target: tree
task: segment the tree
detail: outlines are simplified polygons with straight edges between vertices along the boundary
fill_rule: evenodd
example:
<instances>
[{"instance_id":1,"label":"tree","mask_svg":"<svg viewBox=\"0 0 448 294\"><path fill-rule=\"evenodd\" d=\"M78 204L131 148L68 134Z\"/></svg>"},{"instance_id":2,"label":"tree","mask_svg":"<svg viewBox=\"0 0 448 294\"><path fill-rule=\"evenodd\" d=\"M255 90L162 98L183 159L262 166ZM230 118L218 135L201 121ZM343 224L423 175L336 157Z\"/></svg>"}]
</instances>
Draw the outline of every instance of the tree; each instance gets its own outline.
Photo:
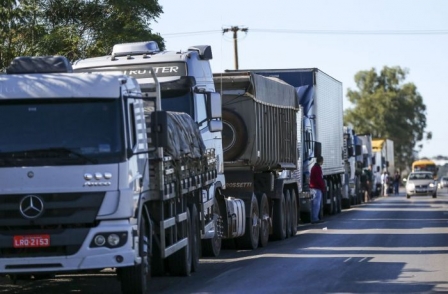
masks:
<instances>
[{"instance_id":1,"label":"tree","mask_svg":"<svg viewBox=\"0 0 448 294\"><path fill-rule=\"evenodd\" d=\"M150 26L151 22L156 20L163 11L157 0L87 0L83 1L73 0L27 0L15 1L1 0L5 3L0 9L0 69L4 69L14 57L28 55L61 55L66 56L72 61L83 58L110 54L113 45L119 43L152 40L157 41L161 50L165 47L163 38L158 34L152 33Z\"/></svg>"},{"instance_id":2,"label":"tree","mask_svg":"<svg viewBox=\"0 0 448 294\"><path fill-rule=\"evenodd\" d=\"M426 132L426 108L422 96L418 93L417 88L413 83L404 83L409 70L398 67L389 67L385 66L378 75L374 67L367 71L360 71L355 76L355 81L359 91L348 89L347 96L354 107L345 110L344 119L345 123L352 124L357 133L371 133L373 138L387 138L394 141L394 148L395 166L401 170L411 165L414 158L414 149L417 143L423 139L430 140L432 136L432 132Z\"/></svg>"}]
</instances>

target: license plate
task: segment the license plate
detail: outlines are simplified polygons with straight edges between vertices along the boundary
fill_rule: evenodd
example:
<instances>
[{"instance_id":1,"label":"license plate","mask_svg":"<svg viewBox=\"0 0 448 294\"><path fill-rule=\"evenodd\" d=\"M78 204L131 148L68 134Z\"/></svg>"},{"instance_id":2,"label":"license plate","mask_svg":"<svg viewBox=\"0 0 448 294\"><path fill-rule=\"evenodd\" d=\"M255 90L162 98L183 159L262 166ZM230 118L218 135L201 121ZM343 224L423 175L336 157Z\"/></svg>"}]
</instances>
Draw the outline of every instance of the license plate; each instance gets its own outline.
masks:
<instances>
[{"instance_id":1,"label":"license plate","mask_svg":"<svg viewBox=\"0 0 448 294\"><path fill-rule=\"evenodd\" d=\"M50 235L24 235L20 236L14 236L14 245L13 243L14 248L30 248L45 247L49 247L50 245Z\"/></svg>"},{"instance_id":2,"label":"license plate","mask_svg":"<svg viewBox=\"0 0 448 294\"><path fill-rule=\"evenodd\" d=\"M426 189L416 189L416 192L426 192Z\"/></svg>"}]
</instances>

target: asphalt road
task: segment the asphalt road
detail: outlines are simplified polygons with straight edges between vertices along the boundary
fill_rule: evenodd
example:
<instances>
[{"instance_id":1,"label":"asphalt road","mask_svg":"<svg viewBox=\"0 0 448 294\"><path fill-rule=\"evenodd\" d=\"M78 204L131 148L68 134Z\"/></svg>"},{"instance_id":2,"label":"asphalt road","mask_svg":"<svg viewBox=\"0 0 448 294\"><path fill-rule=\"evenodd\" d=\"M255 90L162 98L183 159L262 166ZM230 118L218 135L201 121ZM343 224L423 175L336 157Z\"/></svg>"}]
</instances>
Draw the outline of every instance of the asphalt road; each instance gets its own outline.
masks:
<instances>
[{"instance_id":1,"label":"asphalt road","mask_svg":"<svg viewBox=\"0 0 448 294\"><path fill-rule=\"evenodd\" d=\"M415 197L408 199L402 194L379 198L371 202L354 207L334 216L327 217L325 223L315 225L307 224L300 225L296 236L282 241L270 242L267 247L251 251L223 250L219 258L213 259L201 259L200 269L189 277L153 277L149 293L167 294L190 293L254 293L258 294L269 293L448 293L448 190L440 191L436 199L429 197ZM111 272L106 271L99 274L58 276L54 279L34 281L19 280L14 286L8 278L0 278L0 293L106 293L111 294L120 293L120 285Z\"/></svg>"}]
</instances>

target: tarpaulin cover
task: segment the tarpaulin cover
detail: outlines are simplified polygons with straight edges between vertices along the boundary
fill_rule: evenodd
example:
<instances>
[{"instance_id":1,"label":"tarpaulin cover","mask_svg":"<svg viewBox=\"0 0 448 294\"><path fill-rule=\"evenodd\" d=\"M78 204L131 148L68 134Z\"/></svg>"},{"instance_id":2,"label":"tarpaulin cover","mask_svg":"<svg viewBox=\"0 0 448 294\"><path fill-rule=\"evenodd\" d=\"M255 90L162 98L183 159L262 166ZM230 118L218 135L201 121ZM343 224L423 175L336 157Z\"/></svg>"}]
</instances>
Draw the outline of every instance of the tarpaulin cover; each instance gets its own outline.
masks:
<instances>
[{"instance_id":1,"label":"tarpaulin cover","mask_svg":"<svg viewBox=\"0 0 448 294\"><path fill-rule=\"evenodd\" d=\"M196 158L203 156L206 148L197 124L188 114L179 112L167 112L168 116L168 130L169 144L166 153L176 159L185 156Z\"/></svg>"}]
</instances>

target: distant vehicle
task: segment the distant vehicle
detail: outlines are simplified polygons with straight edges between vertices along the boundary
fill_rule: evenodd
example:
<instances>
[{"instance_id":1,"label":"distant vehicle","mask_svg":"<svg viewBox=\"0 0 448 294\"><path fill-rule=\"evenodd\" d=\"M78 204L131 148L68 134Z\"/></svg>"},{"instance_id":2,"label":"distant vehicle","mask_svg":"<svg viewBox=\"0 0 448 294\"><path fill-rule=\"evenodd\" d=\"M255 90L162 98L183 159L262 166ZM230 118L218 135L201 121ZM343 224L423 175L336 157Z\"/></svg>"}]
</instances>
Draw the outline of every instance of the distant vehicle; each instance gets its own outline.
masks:
<instances>
[{"instance_id":1,"label":"distant vehicle","mask_svg":"<svg viewBox=\"0 0 448 294\"><path fill-rule=\"evenodd\" d=\"M420 159L422 160L417 160L412 163L412 172L423 171L425 171L432 172L434 180L435 179L437 179L437 175L438 169L436 164L434 161L425 159Z\"/></svg>"},{"instance_id":2,"label":"distant vehicle","mask_svg":"<svg viewBox=\"0 0 448 294\"><path fill-rule=\"evenodd\" d=\"M442 176L439 182L440 186L440 188L448 187L448 177L446 176L443 177Z\"/></svg>"},{"instance_id":3,"label":"distant vehicle","mask_svg":"<svg viewBox=\"0 0 448 294\"><path fill-rule=\"evenodd\" d=\"M408 177L406 183L406 195L408 199L412 196L421 196L432 195L433 199L437 197L437 182L434 180L432 172L422 171L417 171L415 172L411 172Z\"/></svg>"}]
</instances>

